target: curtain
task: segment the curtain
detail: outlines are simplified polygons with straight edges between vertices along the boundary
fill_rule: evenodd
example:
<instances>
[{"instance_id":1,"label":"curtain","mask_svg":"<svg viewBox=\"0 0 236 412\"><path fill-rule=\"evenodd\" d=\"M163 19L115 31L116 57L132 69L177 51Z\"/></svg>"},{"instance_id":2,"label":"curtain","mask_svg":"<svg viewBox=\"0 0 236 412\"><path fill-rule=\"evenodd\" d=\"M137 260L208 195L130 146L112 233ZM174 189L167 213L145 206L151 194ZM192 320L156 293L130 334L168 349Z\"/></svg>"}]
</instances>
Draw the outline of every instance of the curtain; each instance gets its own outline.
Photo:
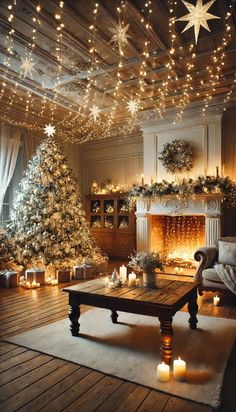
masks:
<instances>
[{"instance_id":1,"label":"curtain","mask_svg":"<svg viewBox=\"0 0 236 412\"><path fill-rule=\"evenodd\" d=\"M39 145L41 141L41 138L34 136L31 135L27 132L26 132L22 135L23 149L24 165L24 169L26 169L28 163L31 158L36 152L36 150Z\"/></svg>"},{"instance_id":2,"label":"curtain","mask_svg":"<svg viewBox=\"0 0 236 412\"><path fill-rule=\"evenodd\" d=\"M0 214L1 214L4 197L8 186L12 178L15 168L19 149L20 143L20 131L14 130L2 125L0 131Z\"/></svg>"}]
</instances>

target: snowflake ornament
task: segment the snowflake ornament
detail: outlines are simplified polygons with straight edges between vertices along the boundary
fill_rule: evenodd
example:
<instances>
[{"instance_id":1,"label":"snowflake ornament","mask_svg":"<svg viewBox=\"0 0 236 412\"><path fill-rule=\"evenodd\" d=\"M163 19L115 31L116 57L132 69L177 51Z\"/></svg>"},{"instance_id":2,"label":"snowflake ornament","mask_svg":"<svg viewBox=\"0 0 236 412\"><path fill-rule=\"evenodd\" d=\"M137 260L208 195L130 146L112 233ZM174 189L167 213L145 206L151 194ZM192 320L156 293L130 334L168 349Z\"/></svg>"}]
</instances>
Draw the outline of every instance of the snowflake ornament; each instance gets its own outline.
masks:
<instances>
[{"instance_id":1,"label":"snowflake ornament","mask_svg":"<svg viewBox=\"0 0 236 412\"><path fill-rule=\"evenodd\" d=\"M44 130L44 134L45 134L49 137L54 135L55 131L55 126L53 126L50 124L46 125L45 124Z\"/></svg>"},{"instance_id":2,"label":"snowflake ornament","mask_svg":"<svg viewBox=\"0 0 236 412\"><path fill-rule=\"evenodd\" d=\"M197 43L199 34L201 26L210 32L211 31L208 25L208 20L215 19L219 19L221 18L210 13L208 13L208 10L213 4L216 0L211 0L207 3L203 5L203 0L197 0L196 5L191 4L184 0L181 0L189 11L189 13L175 20L178 21L184 21L188 22L186 26L182 31L182 33L184 32L193 26L194 27L195 41L196 45Z\"/></svg>"},{"instance_id":3,"label":"snowflake ornament","mask_svg":"<svg viewBox=\"0 0 236 412\"><path fill-rule=\"evenodd\" d=\"M97 105L96 107L95 103L92 107L92 108L89 109L90 111L89 117L93 118L93 120L95 123L100 116L100 113L101 111Z\"/></svg>"},{"instance_id":4,"label":"snowflake ornament","mask_svg":"<svg viewBox=\"0 0 236 412\"><path fill-rule=\"evenodd\" d=\"M127 102L127 108L128 110L131 114L133 116L136 114L139 108L138 102L135 100L131 99L131 100Z\"/></svg>"},{"instance_id":5,"label":"snowflake ornament","mask_svg":"<svg viewBox=\"0 0 236 412\"><path fill-rule=\"evenodd\" d=\"M22 58L21 56L21 60L22 62L20 68L22 72L23 70L23 75L24 79L28 74L31 76L32 76L32 72L34 72L36 71L34 67L35 63L33 62L31 58L25 57L27 58Z\"/></svg>"},{"instance_id":6,"label":"snowflake ornament","mask_svg":"<svg viewBox=\"0 0 236 412\"><path fill-rule=\"evenodd\" d=\"M128 43L128 38L132 37L131 36L127 34L127 32L129 28L129 24L128 24L125 26L120 23L116 24L114 28L110 28L111 33L113 33L113 37L111 39L109 43L114 43L118 46L120 54L123 55L123 47L125 47Z\"/></svg>"}]
</instances>

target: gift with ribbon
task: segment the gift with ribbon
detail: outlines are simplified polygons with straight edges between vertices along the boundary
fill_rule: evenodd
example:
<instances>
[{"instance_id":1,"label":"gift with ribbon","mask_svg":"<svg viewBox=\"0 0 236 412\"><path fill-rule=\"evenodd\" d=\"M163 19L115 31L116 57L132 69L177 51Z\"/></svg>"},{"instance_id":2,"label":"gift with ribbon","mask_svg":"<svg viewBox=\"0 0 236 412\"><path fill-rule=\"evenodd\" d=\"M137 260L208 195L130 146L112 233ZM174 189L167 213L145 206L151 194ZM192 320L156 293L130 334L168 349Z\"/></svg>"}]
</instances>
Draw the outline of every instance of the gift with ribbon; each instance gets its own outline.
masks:
<instances>
[{"instance_id":1,"label":"gift with ribbon","mask_svg":"<svg viewBox=\"0 0 236 412\"><path fill-rule=\"evenodd\" d=\"M84 279L84 270L83 265L77 265L73 267L73 274L75 279Z\"/></svg>"},{"instance_id":2,"label":"gift with ribbon","mask_svg":"<svg viewBox=\"0 0 236 412\"><path fill-rule=\"evenodd\" d=\"M67 268L65 269L58 269L56 273L57 273L58 284L59 283L67 282L71 281L72 277L72 274L71 269Z\"/></svg>"},{"instance_id":3,"label":"gift with ribbon","mask_svg":"<svg viewBox=\"0 0 236 412\"><path fill-rule=\"evenodd\" d=\"M0 287L7 288L13 288L18 287L19 283L19 275L18 273L13 271L9 271L5 270L0 272Z\"/></svg>"},{"instance_id":4,"label":"gift with ribbon","mask_svg":"<svg viewBox=\"0 0 236 412\"><path fill-rule=\"evenodd\" d=\"M36 283L40 283L40 285L45 284L45 270L38 268L33 268L31 269L27 269L25 272L25 277L26 281L30 282L31 284L34 280Z\"/></svg>"}]
</instances>

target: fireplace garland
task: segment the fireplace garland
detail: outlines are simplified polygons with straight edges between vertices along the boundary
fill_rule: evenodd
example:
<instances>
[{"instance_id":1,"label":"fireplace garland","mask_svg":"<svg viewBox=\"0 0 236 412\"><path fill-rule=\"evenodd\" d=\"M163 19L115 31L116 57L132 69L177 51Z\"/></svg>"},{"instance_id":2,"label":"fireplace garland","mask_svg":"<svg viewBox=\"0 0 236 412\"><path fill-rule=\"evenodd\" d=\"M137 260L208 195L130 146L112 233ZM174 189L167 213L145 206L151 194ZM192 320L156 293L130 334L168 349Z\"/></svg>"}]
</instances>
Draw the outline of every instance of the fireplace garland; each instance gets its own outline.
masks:
<instances>
[{"instance_id":1,"label":"fireplace garland","mask_svg":"<svg viewBox=\"0 0 236 412\"><path fill-rule=\"evenodd\" d=\"M150 185L146 184L142 185L138 184L134 184L128 194L127 198L130 205L134 205L136 199L141 197L145 199L157 197L161 197L165 195L175 195L179 198L186 199L191 199L197 194L212 194L216 193L222 195L222 200L225 201L226 205L230 207L236 207L236 183L226 175L226 177L214 176L198 176L198 179L185 178L178 182L170 182L163 180L160 182L156 182Z\"/></svg>"}]
</instances>

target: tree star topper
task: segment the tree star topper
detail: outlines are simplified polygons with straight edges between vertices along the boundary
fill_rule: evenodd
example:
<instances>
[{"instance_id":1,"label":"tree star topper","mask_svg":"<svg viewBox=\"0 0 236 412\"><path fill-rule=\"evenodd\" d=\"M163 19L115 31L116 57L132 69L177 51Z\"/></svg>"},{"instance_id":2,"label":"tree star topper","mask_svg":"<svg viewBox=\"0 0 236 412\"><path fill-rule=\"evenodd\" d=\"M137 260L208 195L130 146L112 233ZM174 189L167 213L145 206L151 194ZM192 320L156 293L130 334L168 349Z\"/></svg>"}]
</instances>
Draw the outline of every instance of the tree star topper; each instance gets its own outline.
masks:
<instances>
[{"instance_id":1,"label":"tree star topper","mask_svg":"<svg viewBox=\"0 0 236 412\"><path fill-rule=\"evenodd\" d=\"M96 122L98 117L100 116L100 111L99 107L94 104L93 104L92 108L89 109L90 111L89 117L93 118L94 122Z\"/></svg>"},{"instance_id":2,"label":"tree star topper","mask_svg":"<svg viewBox=\"0 0 236 412\"><path fill-rule=\"evenodd\" d=\"M111 39L109 43L114 43L118 46L120 54L123 55L123 47L127 45L128 43L128 38L132 37L126 33L129 28L129 24L128 23L125 27L122 23L118 22L120 23L116 24L114 28L110 28L109 30L113 33L113 37Z\"/></svg>"},{"instance_id":3,"label":"tree star topper","mask_svg":"<svg viewBox=\"0 0 236 412\"><path fill-rule=\"evenodd\" d=\"M203 27L210 32L210 29L207 21L213 19L219 19L221 18L210 13L208 13L208 10L216 0L211 0L207 3L203 5L203 0L197 0L196 5L191 4L184 0L181 0L189 11L189 13L184 16L177 19L175 20L178 21L186 21L188 22L186 26L182 31L182 33L187 30L193 26L194 27L195 41L196 45L197 43L201 25Z\"/></svg>"},{"instance_id":4,"label":"tree star topper","mask_svg":"<svg viewBox=\"0 0 236 412\"><path fill-rule=\"evenodd\" d=\"M36 71L34 67L35 63L33 62L31 58L25 57L27 58L22 58L21 56L21 60L22 62L20 68L22 71L23 69L23 74L24 78L29 74L31 77L34 70L34 72Z\"/></svg>"},{"instance_id":5,"label":"tree star topper","mask_svg":"<svg viewBox=\"0 0 236 412\"><path fill-rule=\"evenodd\" d=\"M54 135L55 131L55 126L53 126L50 124L46 125L45 124L44 130L44 134L45 134L49 137Z\"/></svg>"},{"instance_id":6,"label":"tree star topper","mask_svg":"<svg viewBox=\"0 0 236 412\"><path fill-rule=\"evenodd\" d=\"M131 100L127 102L127 108L128 110L131 114L133 116L137 113L139 106L138 102L135 100L131 99Z\"/></svg>"}]
</instances>

